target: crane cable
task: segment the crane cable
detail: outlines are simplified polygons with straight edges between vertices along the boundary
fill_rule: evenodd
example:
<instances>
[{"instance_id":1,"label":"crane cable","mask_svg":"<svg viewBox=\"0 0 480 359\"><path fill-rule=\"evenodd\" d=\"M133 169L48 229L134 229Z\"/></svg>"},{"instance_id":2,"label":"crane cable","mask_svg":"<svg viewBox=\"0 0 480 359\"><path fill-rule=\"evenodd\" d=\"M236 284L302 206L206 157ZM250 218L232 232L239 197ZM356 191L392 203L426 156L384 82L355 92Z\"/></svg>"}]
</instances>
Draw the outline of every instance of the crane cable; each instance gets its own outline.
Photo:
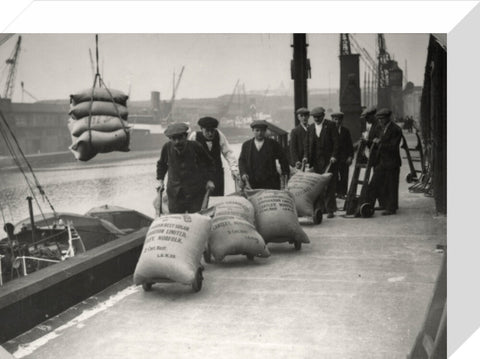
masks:
<instances>
[{"instance_id":1,"label":"crane cable","mask_svg":"<svg viewBox=\"0 0 480 359\"><path fill-rule=\"evenodd\" d=\"M0 126L0 132L15 163L23 175L33 197L45 222L47 222L46 218L43 212L37 197L35 194L33 187L22 165L18 156L15 152L15 148L12 143L8 136L9 133L16 145L16 147L22 158L24 162L25 162L39 192L42 196L48 203L56 219L58 217L56 212L54 208L47 195L43 189L30 164L24 154L21 148L15 135L9 125L2 111L0 109L0 117L5 127ZM8 134L5 130L5 128L8 130Z\"/></svg>"},{"instance_id":2,"label":"crane cable","mask_svg":"<svg viewBox=\"0 0 480 359\"><path fill-rule=\"evenodd\" d=\"M115 101L113 96L111 92L104 82L100 74L99 67L99 55L98 38L98 34L95 35L96 55L96 73L94 77L93 86L92 84L90 103L88 121L89 145L93 150L92 137L92 128L91 130L92 113L94 97L94 92L97 82L98 78L98 85L100 89L103 86L109 95L120 123L127 137L128 142L129 140L129 133L121 117L119 112L118 105Z\"/></svg>"}]
</instances>

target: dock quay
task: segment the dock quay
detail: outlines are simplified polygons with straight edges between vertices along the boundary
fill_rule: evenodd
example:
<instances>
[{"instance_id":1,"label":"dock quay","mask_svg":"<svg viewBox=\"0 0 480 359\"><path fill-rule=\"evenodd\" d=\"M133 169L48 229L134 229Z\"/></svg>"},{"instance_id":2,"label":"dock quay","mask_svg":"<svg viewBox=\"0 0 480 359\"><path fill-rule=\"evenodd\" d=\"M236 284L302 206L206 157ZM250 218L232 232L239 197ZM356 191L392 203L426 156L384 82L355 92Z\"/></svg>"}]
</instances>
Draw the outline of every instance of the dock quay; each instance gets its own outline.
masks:
<instances>
[{"instance_id":1,"label":"dock quay","mask_svg":"<svg viewBox=\"0 0 480 359\"><path fill-rule=\"evenodd\" d=\"M205 264L203 289L195 294L190 287L179 284L156 284L151 292L144 292L140 286L134 286L131 275L17 337L2 344L3 348L17 358L197 358L405 358L410 352L423 323L443 259L446 242L446 216L436 214L434 199L419 193L410 193L404 179L409 170L404 160L400 174L399 210L395 216L383 216L378 212L371 218L344 218L339 211L333 219L324 219L320 225L313 225L310 218L301 218L300 223L312 242L296 252L289 244L269 244L271 257L249 261L243 256L229 256L220 264Z\"/></svg>"}]
</instances>

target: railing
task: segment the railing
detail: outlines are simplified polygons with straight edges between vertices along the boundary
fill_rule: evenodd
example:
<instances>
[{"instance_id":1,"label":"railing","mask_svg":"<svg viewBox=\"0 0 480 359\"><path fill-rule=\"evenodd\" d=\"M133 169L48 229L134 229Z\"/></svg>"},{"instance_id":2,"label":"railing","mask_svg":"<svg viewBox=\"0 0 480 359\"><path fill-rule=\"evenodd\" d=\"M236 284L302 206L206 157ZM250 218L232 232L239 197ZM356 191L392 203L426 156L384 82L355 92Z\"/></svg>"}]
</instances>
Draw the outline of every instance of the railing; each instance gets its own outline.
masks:
<instances>
[{"instance_id":1,"label":"railing","mask_svg":"<svg viewBox=\"0 0 480 359\"><path fill-rule=\"evenodd\" d=\"M60 260L56 260L43 258L30 256L18 256L20 257L16 257L12 265L13 268L18 268L20 264L19 265L20 260L22 262L23 276L27 276L27 272L26 259L35 260L39 262L45 262L56 263L60 262Z\"/></svg>"}]
</instances>

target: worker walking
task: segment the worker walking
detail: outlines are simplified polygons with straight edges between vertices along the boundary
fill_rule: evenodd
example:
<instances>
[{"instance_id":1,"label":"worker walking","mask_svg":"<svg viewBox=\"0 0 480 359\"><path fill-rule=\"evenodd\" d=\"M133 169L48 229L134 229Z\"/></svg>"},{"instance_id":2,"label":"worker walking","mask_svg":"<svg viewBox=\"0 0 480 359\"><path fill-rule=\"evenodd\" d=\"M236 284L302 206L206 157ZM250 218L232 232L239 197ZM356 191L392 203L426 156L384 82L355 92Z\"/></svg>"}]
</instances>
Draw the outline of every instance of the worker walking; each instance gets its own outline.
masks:
<instances>
[{"instance_id":1,"label":"worker walking","mask_svg":"<svg viewBox=\"0 0 480 359\"><path fill-rule=\"evenodd\" d=\"M280 166L282 175L290 175L290 169L287 158L281 146L276 140L266 137L266 131L269 124L263 120L255 120L250 124L254 137L242 144L241 152L239 158L239 168L241 177L244 183L250 182L252 189L262 188L260 189L281 189L281 184L280 175L277 170L276 163L278 159Z\"/></svg>"},{"instance_id":2,"label":"worker walking","mask_svg":"<svg viewBox=\"0 0 480 359\"><path fill-rule=\"evenodd\" d=\"M302 167L302 161L304 157L305 139L306 139L308 123L310 115L310 112L307 108L304 107L297 109L296 113L299 125L292 129L290 136L290 158L292 167L299 169Z\"/></svg>"},{"instance_id":3,"label":"worker walking","mask_svg":"<svg viewBox=\"0 0 480 359\"><path fill-rule=\"evenodd\" d=\"M344 117L343 112L336 112L331 115L332 119L335 123L338 134L338 148L337 167L336 190L336 194L338 198L345 199L347 193L348 185L349 166L352 164L354 154L354 150L351 135L349 131L346 127L342 126Z\"/></svg>"},{"instance_id":4,"label":"worker walking","mask_svg":"<svg viewBox=\"0 0 480 359\"><path fill-rule=\"evenodd\" d=\"M157 179L159 182L159 189L164 189L164 177L168 173L167 193L168 199L169 213L194 213L201 209L202 203L206 190L213 191L215 187L214 183L215 171L214 161L199 143L194 141L188 141L187 136L188 126L183 123L173 123L166 128L165 135L171 140L162 147L160 158L157 164Z\"/></svg>"},{"instance_id":5,"label":"worker walking","mask_svg":"<svg viewBox=\"0 0 480 359\"><path fill-rule=\"evenodd\" d=\"M228 163L233 177L237 179L239 174L237 161L229 144L225 136L218 128L219 121L212 117L202 117L197 122L200 127L200 131L194 132L189 136L189 140L199 142L212 158L215 164L215 175L213 181L215 185L215 190L210 194L214 196L224 196L224 185L225 181L224 174L224 170L222 162L222 154Z\"/></svg>"},{"instance_id":6,"label":"worker walking","mask_svg":"<svg viewBox=\"0 0 480 359\"><path fill-rule=\"evenodd\" d=\"M391 120L391 111L388 109L381 109L376 114L376 118L380 120L383 126L382 134L380 138L374 138L372 142L378 145L378 160L375 164L374 172L368 188L367 194L368 200L373 206L377 198L382 194L385 210L381 215L390 215L395 214L398 207L398 199L399 177L401 162L400 152L399 148L402 137L402 129Z\"/></svg>"},{"instance_id":7,"label":"worker walking","mask_svg":"<svg viewBox=\"0 0 480 359\"><path fill-rule=\"evenodd\" d=\"M305 143L305 149L304 153L306 162L313 168L315 172L321 174L325 173L327 169L333 176L327 188L323 205L328 213L327 218L333 218L337 208L335 195L336 189L336 180L335 182L337 167L336 165L338 153L338 133L334 123L325 119L325 109L322 107L316 107L309 112L314 119L314 123L308 127L307 136Z\"/></svg>"}]
</instances>

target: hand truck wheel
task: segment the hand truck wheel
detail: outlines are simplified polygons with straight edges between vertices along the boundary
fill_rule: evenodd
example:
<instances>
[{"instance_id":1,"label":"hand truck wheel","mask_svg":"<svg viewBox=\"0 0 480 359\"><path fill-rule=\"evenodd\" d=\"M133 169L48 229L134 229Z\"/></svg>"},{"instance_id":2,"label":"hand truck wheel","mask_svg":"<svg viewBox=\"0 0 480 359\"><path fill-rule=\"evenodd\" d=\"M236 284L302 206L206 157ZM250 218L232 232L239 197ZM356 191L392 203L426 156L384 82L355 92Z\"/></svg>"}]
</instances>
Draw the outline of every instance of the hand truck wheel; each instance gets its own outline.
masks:
<instances>
[{"instance_id":1,"label":"hand truck wheel","mask_svg":"<svg viewBox=\"0 0 480 359\"><path fill-rule=\"evenodd\" d=\"M198 292L201 290L202 286L203 277L201 268L198 268L196 272L194 282L192 283L192 287L194 291L194 292Z\"/></svg>"},{"instance_id":2,"label":"hand truck wheel","mask_svg":"<svg viewBox=\"0 0 480 359\"><path fill-rule=\"evenodd\" d=\"M372 216L374 214L374 210L373 206L369 203L364 203L360 206L360 210L359 210L361 218L368 218Z\"/></svg>"},{"instance_id":3,"label":"hand truck wheel","mask_svg":"<svg viewBox=\"0 0 480 359\"><path fill-rule=\"evenodd\" d=\"M152 287L153 283L143 283L142 286L143 290L147 292L152 290Z\"/></svg>"},{"instance_id":4,"label":"hand truck wheel","mask_svg":"<svg viewBox=\"0 0 480 359\"><path fill-rule=\"evenodd\" d=\"M416 176L411 173L408 173L406 176L406 181L407 183L411 183L417 180Z\"/></svg>"},{"instance_id":5,"label":"hand truck wheel","mask_svg":"<svg viewBox=\"0 0 480 359\"><path fill-rule=\"evenodd\" d=\"M318 208L314 210L313 219L313 223L316 225L321 224L323 219L323 213L321 209L319 208Z\"/></svg>"}]
</instances>

